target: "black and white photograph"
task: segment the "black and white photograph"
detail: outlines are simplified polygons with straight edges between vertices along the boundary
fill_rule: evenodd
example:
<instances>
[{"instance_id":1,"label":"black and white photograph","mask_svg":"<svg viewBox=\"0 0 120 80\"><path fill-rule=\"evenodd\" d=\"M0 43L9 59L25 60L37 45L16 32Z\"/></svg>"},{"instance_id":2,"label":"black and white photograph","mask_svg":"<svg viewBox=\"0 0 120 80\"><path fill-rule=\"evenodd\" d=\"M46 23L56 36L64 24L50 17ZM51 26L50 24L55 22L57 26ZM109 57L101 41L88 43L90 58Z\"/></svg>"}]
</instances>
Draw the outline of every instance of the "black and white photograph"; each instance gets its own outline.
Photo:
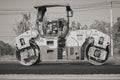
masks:
<instances>
[{"instance_id":1,"label":"black and white photograph","mask_svg":"<svg viewBox=\"0 0 120 80\"><path fill-rule=\"evenodd\" d=\"M0 0L0 80L120 80L120 0Z\"/></svg>"}]
</instances>

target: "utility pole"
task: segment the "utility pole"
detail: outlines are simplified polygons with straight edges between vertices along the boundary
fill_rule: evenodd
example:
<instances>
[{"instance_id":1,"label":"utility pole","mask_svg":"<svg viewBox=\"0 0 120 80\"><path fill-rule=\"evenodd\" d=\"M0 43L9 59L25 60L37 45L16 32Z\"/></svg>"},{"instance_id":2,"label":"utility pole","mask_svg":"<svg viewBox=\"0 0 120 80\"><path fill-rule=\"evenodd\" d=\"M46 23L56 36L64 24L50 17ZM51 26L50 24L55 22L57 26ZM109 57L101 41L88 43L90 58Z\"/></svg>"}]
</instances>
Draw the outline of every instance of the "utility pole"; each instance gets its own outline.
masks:
<instances>
[{"instance_id":1,"label":"utility pole","mask_svg":"<svg viewBox=\"0 0 120 80\"><path fill-rule=\"evenodd\" d=\"M111 30L112 32L113 23L113 15L112 6L113 2L111 0L110 3L110 38L111 46L110 53L111 51L111 56L113 56L113 41L112 36L113 38L112 34Z\"/></svg>"}]
</instances>

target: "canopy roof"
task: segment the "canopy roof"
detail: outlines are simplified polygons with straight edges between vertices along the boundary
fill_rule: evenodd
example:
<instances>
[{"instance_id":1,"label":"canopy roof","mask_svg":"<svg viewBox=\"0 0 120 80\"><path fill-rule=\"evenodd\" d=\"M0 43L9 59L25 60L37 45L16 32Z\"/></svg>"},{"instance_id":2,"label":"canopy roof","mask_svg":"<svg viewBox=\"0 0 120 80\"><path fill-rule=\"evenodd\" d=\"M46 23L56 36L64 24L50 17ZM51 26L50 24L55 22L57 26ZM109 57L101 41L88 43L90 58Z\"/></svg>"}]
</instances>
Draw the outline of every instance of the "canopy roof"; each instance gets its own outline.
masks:
<instances>
[{"instance_id":1,"label":"canopy roof","mask_svg":"<svg viewBox=\"0 0 120 80\"><path fill-rule=\"evenodd\" d=\"M44 7L42 6L47 7L65 7L70 5L66 4L54 4L48 3L46 4L38 4L34 6L35 8Z\"/></svg>"}]
</instances>

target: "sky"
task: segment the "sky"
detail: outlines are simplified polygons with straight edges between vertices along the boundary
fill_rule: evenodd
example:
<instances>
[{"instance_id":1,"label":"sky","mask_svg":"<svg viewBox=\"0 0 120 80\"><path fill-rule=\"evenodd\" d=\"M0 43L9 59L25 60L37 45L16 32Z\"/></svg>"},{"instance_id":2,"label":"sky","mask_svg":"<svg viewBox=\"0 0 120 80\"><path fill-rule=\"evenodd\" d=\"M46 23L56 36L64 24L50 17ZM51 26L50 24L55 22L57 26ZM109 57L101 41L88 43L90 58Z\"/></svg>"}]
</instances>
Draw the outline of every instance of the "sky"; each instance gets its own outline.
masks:
<instances>
[{"instance_id":1,"label":"sky","mask_svg":"<svg viewBox=\"0 0 120 80\"><path fill-rule=\"evenodd\" d=\"M16 36L13 30L13 27L15 27L17 22L18 22L22 19L22 15L20 15L24 12L20 12L21 10L24 11L33 11L32 16L32 23L35 23L36 13L34 11L35 11L34 6L34 5L38 4L53 3L66 3L70 4L73 9L74 12L74 15L72 19L71 17L71 21L74 21L79 22L84 26L85 24L89 26L93 23L95 19L98 20L103 21L110 22L110 12L109 8L105 9L100 9L100 8L97 10L92 9L94 10L86 9L87 10L74 9L74 8L78 7L82 5L89 4L104 2L110 1L112 0L0 0L0 40L4 40L2 41L12 44L14 43L14 36ZM115 22L117 17L120 16L120 8L115 8L117 9L113 9L113 21ZM16 13L14 10L17 10ZM96 6L94 7L98 7L100 6ZM9 11L9 10L13 10L13 11Z\"/></svg>"}]
</instances>

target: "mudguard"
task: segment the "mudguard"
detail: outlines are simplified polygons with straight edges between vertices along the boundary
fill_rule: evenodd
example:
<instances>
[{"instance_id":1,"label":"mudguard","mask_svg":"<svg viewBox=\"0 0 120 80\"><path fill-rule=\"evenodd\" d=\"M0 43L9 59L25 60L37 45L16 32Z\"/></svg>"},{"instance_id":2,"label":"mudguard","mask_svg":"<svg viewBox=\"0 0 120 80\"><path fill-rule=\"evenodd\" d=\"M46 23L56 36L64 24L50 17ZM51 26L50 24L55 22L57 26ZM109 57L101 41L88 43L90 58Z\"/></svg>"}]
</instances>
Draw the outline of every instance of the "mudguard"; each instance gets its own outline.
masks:
<instances>
[{"instance_id":1,"label":"mudguard","mask_svg":"<svg viewBox=\"0 0 120 80\"><path fill-rule=\"evenodd\" d=\"M109 57L109 51L110 41L110 37L108 35L101 32L97 30L91 30L91 32L90 37L92 37L93 42L87 44L88 46L86 48L86 56L89 62L95 65L101 65L105 63ZM92 41L91 40L91 39L92 38L88 38L88 42Z\"/></svg>"},{"instance_id":2,"label":"mudguard","mask_svg":"<svg viewBox=\"0 0 120 80\"><path fill-rule=\"evenodd\" d=\"M40 59L40 50L37 44L36 44L35 40L38 35L38 31L36 30L29 30L25 32L17 37L16 36L15 42L16 40L16 57L20 64L27 66L29 66L39 62L40 61L39 57Z\"/></svg>"},{"instance_id":3,"label":"mudguard","mask_svg":"<svg viewBox=\"0 0 120 80\"><path fill-rule=\"evenodd\" d=\"M30 66L39 62L40 62L40 50L38 46L37 45L34 40L30 40L30 46L25 48L21 50L18 50L17 48L16 53L16 57L20 64L24 65L25 66Z\"/></svg>"},{"instance_id":4,"label":"mudguard","mask_svg":"<svg viewBox=\"0 0 120 80\"><path fill-rule=\"evenodd\" d=\"M37 37L38 33L39 34L37 30L29 30L27 31L15 38L15 41L17 49L21 50L22 49L26 48L30 46L30 41L29 43L30 39Z\"/></svg>"}]
</instances>

